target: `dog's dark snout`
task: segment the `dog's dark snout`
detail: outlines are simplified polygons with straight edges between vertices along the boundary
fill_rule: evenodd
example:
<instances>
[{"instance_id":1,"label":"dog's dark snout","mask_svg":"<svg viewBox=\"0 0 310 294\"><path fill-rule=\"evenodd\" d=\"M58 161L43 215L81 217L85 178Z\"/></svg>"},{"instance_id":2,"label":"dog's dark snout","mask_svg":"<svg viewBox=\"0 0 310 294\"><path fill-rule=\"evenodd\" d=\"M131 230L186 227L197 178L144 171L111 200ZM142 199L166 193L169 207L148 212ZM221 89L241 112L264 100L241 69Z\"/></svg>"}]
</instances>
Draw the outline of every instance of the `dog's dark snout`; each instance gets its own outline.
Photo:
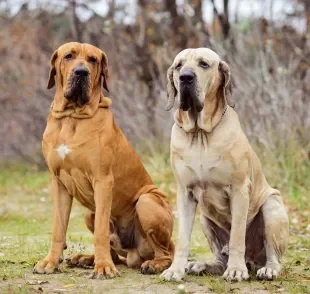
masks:
<instances>
[{"instance_id":1,"label":"dog's dark snout","mask_svg":"<svg viewBox=\"0 0 310 294\"><path fill-rule=\"evenodd\" d=\"M194 81L195 75L192 71L185 71L181 73L179 78L182 83L192 83Z\"/></svg>"},{"instance_id":2,"label":"dog's dark snout","mask_svg":"<svg viewBox=\"0 0 310 294\"><path fill-rule=\"evenodd\" d=\"M87 68L83 67L76 67L74 70L74 74L77 76L81 77L85 77L89 75L89 72Z\"/></svg>"}]
</instances>

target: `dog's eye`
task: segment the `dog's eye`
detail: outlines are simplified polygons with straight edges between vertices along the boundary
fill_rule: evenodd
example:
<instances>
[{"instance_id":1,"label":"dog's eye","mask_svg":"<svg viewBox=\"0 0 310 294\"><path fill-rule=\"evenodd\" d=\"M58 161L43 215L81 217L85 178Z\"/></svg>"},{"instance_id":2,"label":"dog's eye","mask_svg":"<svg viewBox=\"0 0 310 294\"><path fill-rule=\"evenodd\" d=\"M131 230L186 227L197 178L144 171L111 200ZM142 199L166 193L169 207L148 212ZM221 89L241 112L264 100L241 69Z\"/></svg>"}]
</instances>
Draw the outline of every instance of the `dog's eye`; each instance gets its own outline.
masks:
<instances>
[{"instance_id":1,"label":"dog's eye","mask_svg":"<svg viewBox=\"0 0 310 294\"><path fill-rule=\"evenodd\" d=\"M68 60L72 59L73 55L74 54L70 53L68 54L63 58L67 60Z\"/></svg>"},{"instance_id":2,"label":"dog's eye","mask_svg":"<svg viewBox=\"0 0 310 294\"><path fill-rule=\"evenodd\" d=\"M90 57L89 56L88 61L92 63L96 63L97 61L98 60L94 57Z\"/></svg>"},{"instance_id":3,"label":"dog's eye","mask_svg":"<svg viewBox=\"0 0 310 294\"><path fill-rule=\"evenodd\" d=\"M180 61L180 64L179 62L175 68L178 70L182 67L182 63Z\"/></svg>"},{"instance_id":4,"label":"dog's eye","mask_svg":"<svg viewBox=\"0 0 310 294\"><path fill-rule=\"evenodd\" d=\"M206 69L210 67L209 64L205 63L207 62L201 61L199 62L199 66L205 69Z\"/></svg>"}]
</instances>

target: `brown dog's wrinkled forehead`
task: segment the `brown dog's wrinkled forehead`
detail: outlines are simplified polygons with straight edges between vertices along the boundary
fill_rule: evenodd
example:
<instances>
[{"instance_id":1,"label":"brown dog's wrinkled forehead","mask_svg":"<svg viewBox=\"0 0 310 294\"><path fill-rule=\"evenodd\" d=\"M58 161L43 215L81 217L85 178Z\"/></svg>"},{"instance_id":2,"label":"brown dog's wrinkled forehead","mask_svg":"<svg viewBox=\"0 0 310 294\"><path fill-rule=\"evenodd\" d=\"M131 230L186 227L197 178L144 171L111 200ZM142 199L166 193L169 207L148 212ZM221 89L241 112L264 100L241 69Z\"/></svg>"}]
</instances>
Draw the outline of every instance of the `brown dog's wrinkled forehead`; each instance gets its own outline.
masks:
<instances>
[{"instance_id":1,"label":"brown dog's wrinkled forehead","mask_svg":"<svg viewBox=\"0 0 310 294\"><path fill-rule=\"evenodd\" d=\"M70 42L71 43L67 43L61 46L57 49L59 55L70 53L74 53L78 55L82 54L84 55L88 54L92 54L97 56L100 57L102 53L102 51L98 48L92 45L86 43Z\"/></svg>"}]
</instances>

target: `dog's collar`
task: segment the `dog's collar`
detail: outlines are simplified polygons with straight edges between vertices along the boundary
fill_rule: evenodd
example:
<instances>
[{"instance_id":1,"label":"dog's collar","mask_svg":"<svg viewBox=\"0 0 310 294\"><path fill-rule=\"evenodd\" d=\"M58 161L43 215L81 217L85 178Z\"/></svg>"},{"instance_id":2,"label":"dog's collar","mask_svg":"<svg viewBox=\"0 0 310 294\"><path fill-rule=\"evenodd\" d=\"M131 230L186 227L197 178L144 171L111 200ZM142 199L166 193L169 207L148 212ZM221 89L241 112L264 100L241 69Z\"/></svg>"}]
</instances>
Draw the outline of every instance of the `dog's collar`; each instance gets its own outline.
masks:
<instances>
[{"instance_id":1,"label":"dog's collar","mask_svg":"<svg viewBox=\"0 0 310 294\"><path fill-rule=\"evenodd\" d=\"M194 133L201 129L202 130L204 129L200 127L199 128L197 121L196 119L194 127L191 129L185 132L190 133ZM226 103L225 109L223 111L221 116L219 120L214 127L214 128L218 125L225 115L228 109L228 105ZM181 123L177 120L175 118L176 125L180 128L184 129L184 128Z\"/></svg>"},{"instance_id":2,"label":"dog's collar","mask_svg":"<svg viewBox=\"0 0 310 294\"><path fill-rule=\"evenodd\" d=\"M228 108L228 107L227 103L226 106L222 114L221 120L226 113ZM220 121L219 120L219 122L220 122Z\"/></svg>"}]
</instances>

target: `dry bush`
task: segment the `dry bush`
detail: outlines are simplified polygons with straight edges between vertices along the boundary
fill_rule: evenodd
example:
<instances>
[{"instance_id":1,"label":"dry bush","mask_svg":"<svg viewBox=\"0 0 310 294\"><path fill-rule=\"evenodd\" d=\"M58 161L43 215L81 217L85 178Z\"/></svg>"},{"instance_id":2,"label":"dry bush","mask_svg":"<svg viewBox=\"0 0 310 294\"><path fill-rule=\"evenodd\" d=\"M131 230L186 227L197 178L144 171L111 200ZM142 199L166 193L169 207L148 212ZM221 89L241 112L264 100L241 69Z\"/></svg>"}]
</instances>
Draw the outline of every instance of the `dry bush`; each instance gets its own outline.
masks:
<instances>
[{"instance_id":1,"label":"dry bush","mask_svg":"<svg viewBox=\"0 0 310 294\"><path fill-rule=\"evenodd\" d=\"M52 95L44 90L46 73L48 69L49 55L43 51L37 37L44 32L38 30L32 18L25 19L17 17L12 20L4 20L1 24L5 27L0 32L0 50L1 54L0 81L0 115L2 121L0 131L1 143L0 145L1 159L13 160L11 159L24 160L33 163L41 164L41 158L37 156L39 153L42 135ZM42 45L45 41L41 39ZM47 36L43 34L42 37Z\"/></svg>"},{"instance_id":2,"label":"dry bush","mask_svg":"<svg viewBox=\"0 0 310 294\"><path fill-rule=\"evenodd\" d=\"M136 20L130 24L125 24L114 15L121 12L125 15L125 7L115 7L112 0L105 18L95 14L85 23L81 22L75 13L77 2L70 0L67 8L61 13L39 9L30 11L26 8L13 17L1 17L0 47L1 59L0 76L0 95L2 126L0 130L1 141L0 145L1 161L20 160L39 164L43 162L40 156L40 143L53 93L45 88L48 73L49 57L58 46L65 42L74 40L92 43L108 53L111 78L109 85L111 92L105 94L111 96L113 103L112 108L118 123L133 144L142 152L168 145L172 122L172 112L168 113L164 111L166 91L166 72L176 54L184 48L208 46L215 50L230 65L233 77L234 89L233 95L241 122L250 141L270 149L278 148L275 138L281 138L281 143L295 138L308 157L309 150L309 129L310 125L309 112L310 73L309 68L309 34L297 32L288 26L280 27L265 20L251 20L248 29L241 31L237 24L227 24L228 12L216 12L214 23L210 26L206 25L202 19L202 1L193 1L191 8L189 4L182 11L177 10L175 1L138 1Z\"/></svg>"},{"instance_id":3,"label":"dry bush","mask_svg":"<svg viewBox=\"0 0 310 294\"><path fill-rule=\"evenodd\" d=\"M310 49L310 39L306 40L305 44L301 45L305 48L301 48L295 43L286 48L277 49L277 41L271 38L266 40L263 39L259 31L252 31L250 36L240 34L239 32L235 31L235 44L236 48L228 48L218 43L214 44L215 50L226 59L231 68L234 86L234 92L233 96L236 102L236 110L240 117L241 122L246 133L251 141L262 143L267 147L271 147L274 140L280 138L286 141L296 137L304 148L309 149L308 143L310 139L310 119L309 115L310 107L310 103L308 98L310 91L310 69L309 65ZM287 55L282 55L285 49Z\"/></svg>"}]
</instances>

